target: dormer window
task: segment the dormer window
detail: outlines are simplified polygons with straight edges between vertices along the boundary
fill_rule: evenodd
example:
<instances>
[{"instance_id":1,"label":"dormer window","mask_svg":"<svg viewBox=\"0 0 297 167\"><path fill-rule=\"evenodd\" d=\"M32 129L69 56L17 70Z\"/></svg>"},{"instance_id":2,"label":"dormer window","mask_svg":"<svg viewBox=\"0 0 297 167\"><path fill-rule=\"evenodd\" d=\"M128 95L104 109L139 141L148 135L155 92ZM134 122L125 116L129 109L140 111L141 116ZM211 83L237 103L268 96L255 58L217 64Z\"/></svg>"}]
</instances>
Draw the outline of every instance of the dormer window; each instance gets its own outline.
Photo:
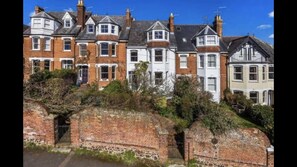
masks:
<instances>
[{"instance_id":1,"label":"dormer window","mask_svg":"<svg viewBox=\"0 0 297 167\"><path fill-rule=\"evenodd\" d=\"M115 34L115 26L113 24L111 27L111 33L114 34Z\"/></svg>"},{"instance_id":2,"label":"dormer window","mask_svg":"<svg viewBox=\"0 0 297 167\"><path fill-rule=\"evenodd\" d=\"M204 37L198 37L198 41L199 45L204 45L205 44L204 41Z\"/></svg>"},{"instance_id":3,"label":"dormer window","mask_svg":"<svg viewBox=\"0 0 297 167\"><path fill-rule=\"evenodd\" d=\"M44 27L46 28L50 28L50 20L46 19L44 21Z\"/></svg>"},{"instance_id":4,"label":"dormer window","mask_svg":"<svg viewBox=\"0 0 297 167\"><path fill-rule=\"evenodd\" d=\"M108 33L108 25L101 25L101 33Z\"/></svg>"},{"instance_id":5,"label":"dormer window","mask_svg":"<svg viewBox=\"0 0 297 167\"><path fill-rule=\"evenodd\" d=\"M161 31L155 31L155 39L163 39L163 32Z\"/></svg>"},{"instance_id":6,"label":"dormer window","mask_svg":"<svg viewBox=\"0 0 297 167\"><path fill-rule=\"evenodd\" d=\"M216 43L216 37L214 36L207 36L207 44L215 45Z\"/></svg>"},{"instance_id":7,"label":"dormer window","mask_svg":"<svg viewBox=\"0 0 297 167\"><path fill-rule=\"evenodd\" d=\"M94 33L94 25L90 24L88 24L87 27L87 32L90 33Z\"/></svg>"},{"instance_id":8,"label":"dormer window","mask_svg":"<svg viewBox=\"0 0 297 167\"><path fill-rule=\"evenodd\" d=\"M71 23L70 19L66 19L65 22L65 28L70 28L71 27Z\"/></svg>"},{"instance_id":9,"label":"dormer window","mask_svg":"<svg viewBox=\"0 0 297 167\"><path fill-rule=\"evenodd\" d=\"M149 32L149 40L152 40L152 32Z\"/></svg>"},{"instance_id":10,"label":"dormer window","mask_svg":"<svg viewBox=\"0 0 297 167\"><path fill-rule=\"evenodd\" d=\"M169 38L169 35L167 31L165 30L151 30L153 31L149 31L147 35L148 41L155 40L167 40L168 42Z\"/></svg>"},{"instance_id":11,"label":"dormer window","mask_svg":"<svg viewBox=\"0 0 297 167\"><path fill-rule=\"evenodd\" d=\"M33 19L33 28L41 28L41 19Z\"/></svg>"}]
</instances>

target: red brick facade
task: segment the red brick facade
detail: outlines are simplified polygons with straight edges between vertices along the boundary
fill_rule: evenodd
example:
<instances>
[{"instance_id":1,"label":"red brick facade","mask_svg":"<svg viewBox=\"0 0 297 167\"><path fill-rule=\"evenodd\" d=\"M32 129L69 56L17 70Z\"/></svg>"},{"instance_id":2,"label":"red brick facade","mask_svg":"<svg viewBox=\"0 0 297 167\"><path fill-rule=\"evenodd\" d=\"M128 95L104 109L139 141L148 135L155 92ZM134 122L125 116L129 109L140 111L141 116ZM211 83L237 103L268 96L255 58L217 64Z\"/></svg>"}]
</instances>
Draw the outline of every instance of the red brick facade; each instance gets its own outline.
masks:
<instances>
[{"instance_id":1,"label":"red brick facade","mask_svg":"<svg viewBox=\"0 0 297 167\"><path fill-rule=\"evenodd\" d=\"M180 68L180 56L178 56L183 54L176 54L176 60L175 58L176 66L176 74L181 75L189 75L196 76L197 74L197 58L195 53L190 53L188 57L187 58L187 68Z\"/></svg>"},{"instance_id":2,"label":"red brick facade","mask_svg":"<svg viewBox=\"0 0 297 167\"><path fill-rule=\"evenodd\" d=\"M192 125L190 129L185 131L184 141L185 151L184 149L185 160L195 159L199 162L207 166L221 166L235 166L258 167L264 167L269 164L272 164L273 160L273 154L268 154L266 150L270 145L270 142L265 134L259 130L254 128L244 129L239 129L235 131L230 131L223 135L218 135L214 136L207 128L203 127L204 126L197 122Z\"/></svg>"}]
</instances>

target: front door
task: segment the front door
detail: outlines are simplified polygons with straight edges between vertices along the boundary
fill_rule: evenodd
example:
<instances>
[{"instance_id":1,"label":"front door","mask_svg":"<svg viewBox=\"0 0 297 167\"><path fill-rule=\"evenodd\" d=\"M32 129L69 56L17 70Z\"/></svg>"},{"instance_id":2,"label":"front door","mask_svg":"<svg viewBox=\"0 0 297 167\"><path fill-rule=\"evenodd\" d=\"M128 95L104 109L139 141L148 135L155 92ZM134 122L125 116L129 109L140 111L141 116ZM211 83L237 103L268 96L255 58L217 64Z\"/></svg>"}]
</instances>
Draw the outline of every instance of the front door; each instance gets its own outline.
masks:
<instances>
[{"instance_id":1,"label":"front door","mask_svg":"<svg viewBox=\"0 0 297 167\"><path fill-rule=\"evenodd\" d=\"M79 83L83 84L88 82L88 66L79 66L79 79L81 82Z\"/></svg>"}]
</instances>

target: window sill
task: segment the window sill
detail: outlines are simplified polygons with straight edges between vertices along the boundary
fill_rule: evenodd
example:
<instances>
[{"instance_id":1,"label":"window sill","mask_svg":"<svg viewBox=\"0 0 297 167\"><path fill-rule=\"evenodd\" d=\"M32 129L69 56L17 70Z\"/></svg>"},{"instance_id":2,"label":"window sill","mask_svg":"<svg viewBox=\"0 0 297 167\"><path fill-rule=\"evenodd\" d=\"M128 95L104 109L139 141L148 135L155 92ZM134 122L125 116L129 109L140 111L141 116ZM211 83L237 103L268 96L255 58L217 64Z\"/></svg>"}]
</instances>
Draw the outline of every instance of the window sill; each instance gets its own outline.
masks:
<instances>
[{"instance_id":1,"label":"window sill","mask_svg":"<svg viewBox=\"0 0 297 167\"><path fill-rule=\"evenodd\" d=\"M32 49L32 51L40 51L40 49Z\"/></svg>"},{"instance_id":2,"label":"window sill","mask_svg":"<svg viewBox=\"0 0 297 167\"><path fill-rule=\"evenodd\" d=\"M100 57L108 57L110 55L100 55Z\"/></svg>"},{"instance_id":3,"label":"window sill","mask_svg":"<svg viewBox=\"0 0 297 167\"><path fill-rule=\"evenodd\" d=\"M65 52L71 52L71 50L62 50Z\"/></svg>"},{"instance_id":4,"label":"window sill","mask_svg":"<svg viewBox=\"0 0 297 167\"><path fill-rule=\"evenodd\" d=\"M188 67L180 67L180 69L188 69Z\"/></svg>"},{"instance_id":5,"label":"window sill","mask_svg":"<svg viewBox=\"0 0 297 167\"><path fill-rule=\"evenodd\" d=\"M243 80L232 80L232 82L239 82L243 83Z\"/></svg>"},{"instance_id":6,"label":"window sill","mask_svg":"<svg viewBox=\"0 0 297 167\"><path fill-rule=\"evenodd\" d=\"M257 80L249 80L249 83L259 83L259 81Z\"/></svg>"},{"instance_id":7,"label":"window sill","mask_svg":"<svg viewBox=\"0 0 297 167\"><path fill-rule=\"evenodd\" d=\"M110 80L106 79L100 79L100 81L103 81L108 82Z\"/></svg>"}]
</instances>

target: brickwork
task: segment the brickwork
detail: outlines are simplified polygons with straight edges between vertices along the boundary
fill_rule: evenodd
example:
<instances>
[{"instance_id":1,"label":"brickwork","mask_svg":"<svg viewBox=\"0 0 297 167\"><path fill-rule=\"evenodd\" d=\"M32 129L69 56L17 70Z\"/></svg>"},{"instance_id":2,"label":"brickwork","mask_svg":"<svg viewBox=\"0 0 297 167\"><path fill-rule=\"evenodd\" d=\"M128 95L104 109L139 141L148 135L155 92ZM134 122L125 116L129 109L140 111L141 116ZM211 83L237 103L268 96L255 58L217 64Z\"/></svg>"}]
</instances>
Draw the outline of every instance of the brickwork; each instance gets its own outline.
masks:
<instances>
[{"instance_id":1,"label":"brickwork","mask_svg":"<svg viewBox=\"0 0 297 167\"><path fill-rule=\"evenodd\" d=\"M176 54L176 60L175 58L176 68L176 74L185 75L190 75L188 74L195 76L197 75L197 59L196 54L189 54L189 56L187 58L187 68L180 68L180 59L179 54Z\"/></svg>"},{"instance_id":2,"label":"brickwork","mask_svg":"<svg viewBox=\"0 0 297 167\"><path fill-rule=\"evenodd\" d=\"M222 99L224 96L224 91L227 87L227 58L228 58L227 54L221 54L220 57L220 83L221 89L220 87L221 93L220 97L221 96Z\"/></svg>"},{"instance_id":3,"label":"brickwork","mask_svg":"<svg viewBox=\"0 0 297 167\"><path fill-rule=\"evenodd\" d=\"M54 145L55 142L54 137L54 116L47 113L47 108L42 105L36 102L26 101L24 101L23 110L23 137L24 141L28 141L33 142L40 144L50 145Z\"/></svg>"},{"instance_id":4,"label":"brickwork","mask_svg":"<svg viewBox=\"0 0 297 167\"><path fill-rule=\"evenodd\" d=\"M197 122L195 122L188 131L185 132L185 160L194 159L203 164L207 166L217 165L230 166L263 167L267 165L267 155L266 148L270 146L270 142L265 134L257 129L253 128L245 129L240 129L228 132L224 135L215 136L207 129L201 125ZM271 155L270 157L272 160L273 158Z\"/></svg>"},{"instance_id":5,"label":"brickwork","mask_svg":"<svg viewBox=\"0 0 297 167\"><path fill-rule=\"evenodd\" d=\"M120 111L99 109L97 108L89 108L91 109L86 109L78 114L71 117L71 139L73 144L77 146L79 145L91 149L95 149L107 151L111 153L121 153L128 150L133 150L139 158L147 158L164 162L166 161L168 152L167 147L167 138L168 132L160 127L160 124L157 124L155 119L150 115L142 113L135 113Z\"/></svg>"},{"instance_id":6,"label":"brickwork","mask_svg":"<svg viewBox=\"0 0 297 167\"><path fill-rule=\"evenodd\" d=\"M169 47L169 42L164 41L162 42L157 42L153 41L155 42L148 42L147 45L148 48L161 47Z\"/></svg>"}]
</instances>

